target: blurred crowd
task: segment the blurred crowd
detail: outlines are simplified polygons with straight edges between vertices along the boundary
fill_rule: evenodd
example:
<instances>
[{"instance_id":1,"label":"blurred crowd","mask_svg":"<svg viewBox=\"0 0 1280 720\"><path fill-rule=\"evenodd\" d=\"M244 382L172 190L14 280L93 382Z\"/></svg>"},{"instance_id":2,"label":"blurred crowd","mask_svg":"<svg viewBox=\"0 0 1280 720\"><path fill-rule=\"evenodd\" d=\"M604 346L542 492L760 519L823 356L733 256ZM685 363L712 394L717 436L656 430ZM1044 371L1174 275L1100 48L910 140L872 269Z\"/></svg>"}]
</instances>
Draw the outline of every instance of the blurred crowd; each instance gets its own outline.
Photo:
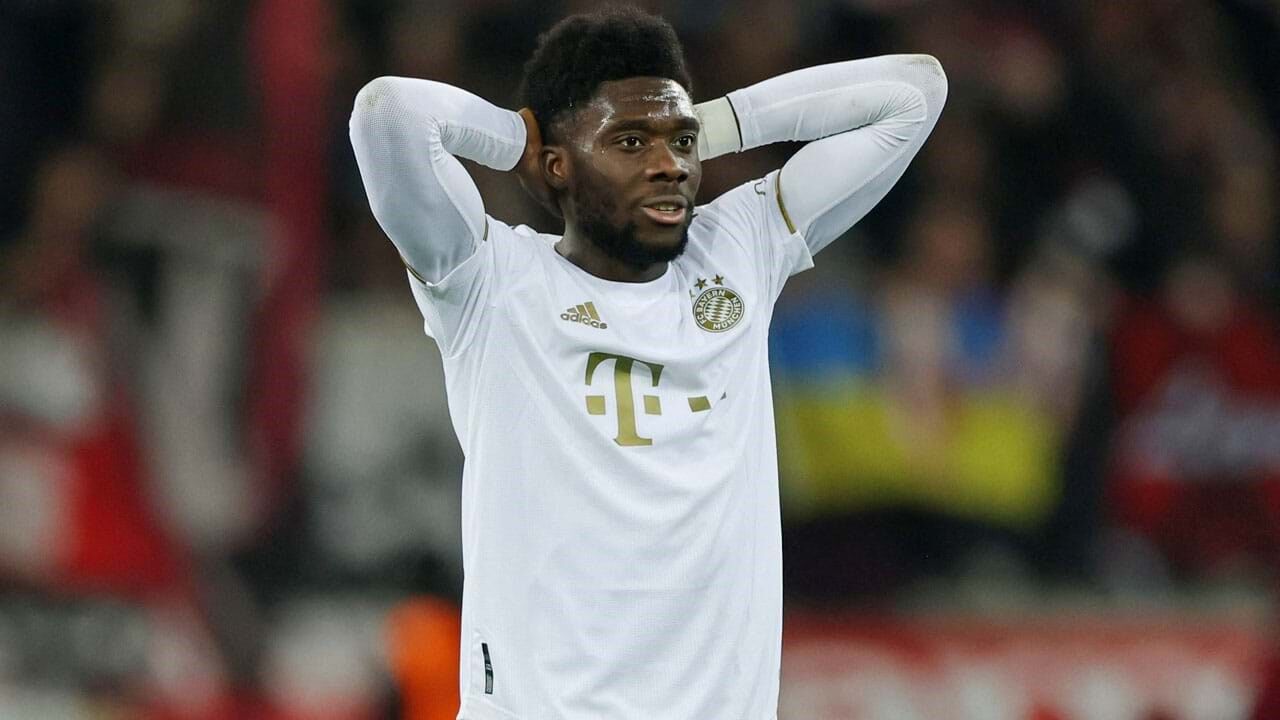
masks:
<instances>
[{"instance_id":1,"label":"blurred crowd","mask_svg":"<svg viewBox=\"0 0 1280 720\"><path fill-rule=\"evenodd\" d=\"M0 390L0 717L359 718L390 716L412 702L392 678L431 662L433 605L404 605L410 598L460 598L459 483L462 459L447 413L439 356L424 333L396 253L370 215L345 130L352 99L362 84L383 73L445 80L511 108L522 65L542 28L592 2L357 0L6 0L0 3ZM1142 0L1130 2L668 0L642 3L676 25L701 101L799 66L892 52L930 52L950 77L949 105L926 148L888 199L791 282L775 313L771 350L778 413L788 607L888 607L958 592L1086 593L1101 597L1180 597L1219 587L1270 598L1280 562L1280 5L1248 0ZM469 164L491 215L550 232L558 227L508 176ZM701 202L780 165L794 148L781 145L707 163Z\"/></svg>"}]
</instances>

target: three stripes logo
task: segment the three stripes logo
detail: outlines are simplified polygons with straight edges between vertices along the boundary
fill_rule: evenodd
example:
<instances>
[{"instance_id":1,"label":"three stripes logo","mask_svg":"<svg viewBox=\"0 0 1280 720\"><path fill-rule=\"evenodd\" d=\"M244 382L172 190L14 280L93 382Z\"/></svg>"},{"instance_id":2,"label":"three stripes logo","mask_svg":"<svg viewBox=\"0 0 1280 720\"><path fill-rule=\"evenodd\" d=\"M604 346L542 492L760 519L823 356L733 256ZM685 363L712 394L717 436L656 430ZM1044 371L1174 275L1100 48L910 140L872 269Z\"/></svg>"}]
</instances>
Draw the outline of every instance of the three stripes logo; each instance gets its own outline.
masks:
<instances>
[{"instance_id":1,"label":"three stripes logo","mask_svg":"<svg viewBox=\"0 0 1280 720\"><path fill-rule=\"evenodd\" d=\"M602 321L593 303L594 302L586 302L567 309L559 316L563 320L575 323L580 323L598 329L607 329L608 325Z\"/></svg>"}]
</instances>

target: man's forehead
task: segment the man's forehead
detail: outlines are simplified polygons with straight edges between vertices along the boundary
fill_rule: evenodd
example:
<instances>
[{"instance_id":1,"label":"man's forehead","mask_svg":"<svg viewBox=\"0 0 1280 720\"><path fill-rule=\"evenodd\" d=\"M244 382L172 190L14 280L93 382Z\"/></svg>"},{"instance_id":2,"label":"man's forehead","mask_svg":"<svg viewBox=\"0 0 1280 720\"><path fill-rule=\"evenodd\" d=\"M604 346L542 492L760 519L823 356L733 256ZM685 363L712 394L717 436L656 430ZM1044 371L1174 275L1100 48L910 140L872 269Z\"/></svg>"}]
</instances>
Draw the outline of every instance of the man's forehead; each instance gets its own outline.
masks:
<instances>
[{"instance_id":1,"label":"man's forehead","mask_svg":"<svg viewBox=\"0 0 1280 720\"><path fill-rule=\"evenodd\" d=\"M602 82L587 107L602 114L604 120L627 116L648 116L675 119L683 117L694 117L693 103L687 91L677 82L671 79L654 77L635 77Z\"/></svg>"},{"instance_id":2,"label":"man's forehead","mask_svg":"<svg viewBox=\"0 0 1280 720\"><path fill-rule=\"evenodd\" d=\"M602 82L595 95L616 101L637 102L691 102L688 93L679 83L672 79L657 77L634 77Z\"/></svg>"}]
</instances>

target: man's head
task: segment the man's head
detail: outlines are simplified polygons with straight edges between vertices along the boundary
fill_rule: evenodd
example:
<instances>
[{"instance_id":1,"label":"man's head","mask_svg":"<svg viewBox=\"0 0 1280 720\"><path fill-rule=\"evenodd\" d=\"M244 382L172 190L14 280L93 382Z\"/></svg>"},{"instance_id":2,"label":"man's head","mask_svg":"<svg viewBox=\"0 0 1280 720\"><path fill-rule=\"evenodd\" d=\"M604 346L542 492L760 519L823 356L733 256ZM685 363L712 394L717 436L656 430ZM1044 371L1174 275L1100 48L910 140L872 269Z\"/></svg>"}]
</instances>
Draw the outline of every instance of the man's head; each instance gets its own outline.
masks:
<instances>
[{"instance_id":1,"label":"man's head","mask_svg":"<svg viewBox=\"0 0 1280 720\"><path fill-rule=\"evenodd\" d=\"M544 179L553 189L567 225L573 225L604 254L637 269L673 259L683 251L701 171L696 149L698 125L689 94L690 82L680 45L672 28L664 20L632 8L617 8L566 18L540 37L536 51L525 67L522 94L524 104L531 109L542 132L544 148L540 162Z\"/></svg>"}]
</instances>

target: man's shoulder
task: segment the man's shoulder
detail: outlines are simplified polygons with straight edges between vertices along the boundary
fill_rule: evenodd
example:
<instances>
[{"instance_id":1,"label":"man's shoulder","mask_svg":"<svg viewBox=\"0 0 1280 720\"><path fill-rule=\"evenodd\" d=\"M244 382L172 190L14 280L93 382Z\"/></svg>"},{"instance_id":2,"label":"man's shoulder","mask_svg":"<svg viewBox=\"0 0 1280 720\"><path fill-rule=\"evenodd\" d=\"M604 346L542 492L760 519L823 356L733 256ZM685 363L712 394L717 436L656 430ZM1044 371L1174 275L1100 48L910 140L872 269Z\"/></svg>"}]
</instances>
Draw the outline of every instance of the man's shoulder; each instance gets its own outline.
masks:
<instances>
[{"instance_id":1,"label":"man's shoulder","mask_svg":"<svg viewBox=\"0 0 1280 720\"><path fill-rule=\"evenodd\" d=\"M701 206L695 219L696 231L691 231L690 247L697 246L708 256L722 257L727 253L734 253L751 259L760 272L761 281L776 291L780 289L785 278L812 265L812 261L803 238L793 227L779 194L780 171L776 170L762 177L747 181L727 191L705 206Z\"/></svg>"},{"instance_id":2,"label":"man's shoulder","mask_svg":"<svg viewBox=\"0 0 1280 720\"><path fill-rule=\"evenodd\" d=\"M505 278L526 272L537 263L537 257L545 252L554 245L556 237L540 233L526 225L512 225L486 214L482 238L474 253L439 283L424 283L421 277L416 276L424 291L433 296L462 293L468 296L472 295L474 286L487 285L491 289L503 285Z\"/></svg>"},{"instance_id":3,"label":"man's shoulder","mask_svg":"<svg viewBox=\"0 0 1280 720\"><path fill-rule=\"evenodd\" d=\"M757 246L761 240L785 234L776 197L777 171L765 176L745 182L721 194L713 200L698 207L691 229L691 243L700 242L710 249L723 246L727 243L731 245L743 245L749 250Z\"/></svg>"},{"instance_id":4,"label":"man's shoulder","mask_svg":"<svg viewBox=\"0 0 1280 720\"><path fill-rule=\"evenodd\" d=\"M553 247L559 236L539 232L528 225L512 225L486 214L486 233L484 242L490 245L489 249L499 263L527 263L533 258L544 253Z\"/></svg>"},{"instance_id":5,"label":"man's shoulder","mask_svg":"<svg viewBox=\"0 0 1280 720\"><path fill-rule=\"evenodd\" d=\"M770 213L776 211L777 184L778 170L764 176L744 182L726 191L711 201L699 206L695 221L701 219L723 229L745 230L763 233L770 231Z\"/></svg>"},{"instance_id":6,"label":"man's shoulder","mask_svg":"<svg viewBox=\"0 0 1280 720\"><path fill-rule=\"evenodd\" d=\"M533 240L545 242L554 242L557 236L541 233L526 224L512 225L502 220L486 214L487 236L499 236L505 239L517 239L526 243Z\"/></svg>"}]
</instances>

